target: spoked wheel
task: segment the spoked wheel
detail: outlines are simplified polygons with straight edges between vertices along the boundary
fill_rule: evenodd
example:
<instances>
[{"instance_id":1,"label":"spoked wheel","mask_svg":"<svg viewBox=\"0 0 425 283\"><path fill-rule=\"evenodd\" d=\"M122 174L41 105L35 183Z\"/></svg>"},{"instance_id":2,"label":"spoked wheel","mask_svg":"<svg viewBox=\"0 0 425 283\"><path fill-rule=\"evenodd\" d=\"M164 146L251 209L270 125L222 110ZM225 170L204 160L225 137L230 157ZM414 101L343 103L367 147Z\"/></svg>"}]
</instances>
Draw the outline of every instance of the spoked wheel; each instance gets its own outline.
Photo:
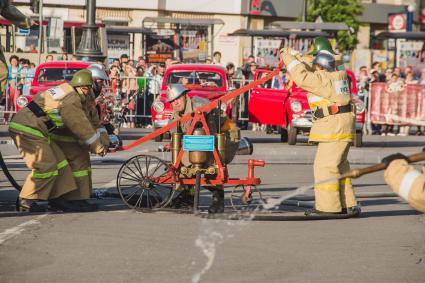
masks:
<instances>
[{"instance_id":1,"label":"spoked wheel","mask_svg":"<svg viewBox=\"0 0 425 283\"><path fill-rule=\"evenodd\" d=\"M242 185L238 185L232 189L230 199L231 205L234 210L239 211L252 211L260 207L264 203L264 199L262 197L260 190L258 190L256 186L250 186L251 190L249 194L246 186Z\"/></svg>"},{"instance_id":2,"label":"spoked wheel","mask_svg":"<svg viewBox=\"0 0 425 283\"><path fill-rule=\"evenodd\" d=\"M117 188L122 199L127 206L133 209L141 211L150 211L162 208L170 202L174 194L174 185L176 180L176 176L170 164L156 157L147 155L137 155L126 161L120 169L117 178Z\"/></svg>"}]
</instances>

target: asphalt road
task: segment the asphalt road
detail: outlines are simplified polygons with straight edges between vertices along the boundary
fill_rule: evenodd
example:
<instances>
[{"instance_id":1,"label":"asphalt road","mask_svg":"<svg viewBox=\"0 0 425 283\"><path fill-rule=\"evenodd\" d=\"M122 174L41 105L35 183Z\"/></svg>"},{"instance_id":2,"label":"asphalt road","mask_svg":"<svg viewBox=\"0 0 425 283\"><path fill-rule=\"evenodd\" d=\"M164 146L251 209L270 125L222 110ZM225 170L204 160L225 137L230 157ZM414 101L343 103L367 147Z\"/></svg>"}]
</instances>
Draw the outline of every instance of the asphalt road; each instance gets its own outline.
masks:
<instances>
[{"instance_id":1,"label":"asphalt road","mask_svg":"<svg viewBox=\"0 0 425 283\"><path fill-rule=\"evenodd\" d=\"M362 218L318 221L284 221L278 222L207 219L192 215L163 212L157 213L139 213L127 209L119 198L106 198L93 200L101 205L101 211L93 213L43 214L36 215L18 214L12 211L16 193L0 172L0 282L425 282L425 217L410 208L407 204L397 197L376 197L360 198L363 212ZM297 187L310 185L312 181L312 162L315 150L314 146L303 143L296 146L281 145L278 135L266 135L262 133L243 132L255 142L254 156L238 156L229 168L231 177L246 177L246 161L250 158L266 160L267 164L265 168L256 168L256 176L261 177L263 183L259 187L265 197L275 197L290 193ZM349 158L355 168L378 162L382 157L394 152L414 153L425 144L423 137L367 137L363 148L352 148ZM93 180L95 189L114 192L116 175L123 161L137 154L151 154L169 160L168 155L156 151L158 143L150 142L131 151L110 154L104 158L93 157ZM28 171L13 146L8 141L4 128L0 128L0 148L13 175L19 183L23 182ZM381 173L375 173L354 181L356 194L364 196L370 192L383 193L391 192L385 184ZM146 132L138 130L123 132L127 143ZM208 205L210 194L205 191L202 195L202 205ZM282 206L290 214L303 209ZM310 197L313 192L309 191L305 194Z\"/></svg>"}]
</instances>

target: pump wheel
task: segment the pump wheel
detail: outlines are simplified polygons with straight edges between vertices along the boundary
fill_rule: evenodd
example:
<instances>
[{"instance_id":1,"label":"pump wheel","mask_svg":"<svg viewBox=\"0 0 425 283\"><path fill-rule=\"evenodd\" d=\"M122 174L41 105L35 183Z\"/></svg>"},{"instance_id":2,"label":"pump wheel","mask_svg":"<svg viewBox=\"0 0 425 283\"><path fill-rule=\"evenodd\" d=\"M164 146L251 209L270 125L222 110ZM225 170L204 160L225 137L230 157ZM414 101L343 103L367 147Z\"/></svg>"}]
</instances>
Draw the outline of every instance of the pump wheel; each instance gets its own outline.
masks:
<instances>
[{"instance_id":1,"label":"pump wheel","mask_svg":"<svg viewBox=\"0 0 425 283\"><path fill-rule=\"evenodd\" d=\"M247 191L247 186L242 185L238 185L232 189L230 197L230 202L233 209L237 211L252 211L261 207L264 202L261 192L257 188L256 186L250 186L251 190L249 194Z\"/></svg>"},{"instance_id":2,"label":"pump wheel","mask_svg":"<svg viewBox=\"0 0 425 283\"><path fill-rule=\"evenodd\" d=\"M126 161L119 170L117 177L117 189L122 199L127 206L138 211L150 211L159 209L167 205L173 197L174 193L174 186L176 179L176 175L170 164L154 156L144 155L137 155Z\"/></svg>"}]
</instances>

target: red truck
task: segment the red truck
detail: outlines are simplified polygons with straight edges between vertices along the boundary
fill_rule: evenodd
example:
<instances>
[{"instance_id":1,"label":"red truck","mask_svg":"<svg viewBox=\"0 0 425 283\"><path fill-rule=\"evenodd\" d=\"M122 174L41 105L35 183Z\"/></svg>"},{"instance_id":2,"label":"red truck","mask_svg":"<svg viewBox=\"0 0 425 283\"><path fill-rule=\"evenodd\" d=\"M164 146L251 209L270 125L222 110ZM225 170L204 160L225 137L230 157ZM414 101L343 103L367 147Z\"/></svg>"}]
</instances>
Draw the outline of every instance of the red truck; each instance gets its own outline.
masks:
<instances>
[{"instance_id":1,"label":"red truck","mask_svg":"<svg viewBox=\"0 0 425 283\"><path fill-rule=\"evenodd\" d=\"M153 131L166 125L170 122L171 118L172 109L166 98L166 90L168 85L174 83L179 83L184 84L187 89L192 90L187 94L190 96L197 96L212 100L216 99L227 93L228 89L228 84L225 70L222 66L206 64L179 64L170 66L165 72L161 88L161 93L156 98L151 107ZM154 139L156 141L162 141L163 137L162 135Z\"/></svg>"},{"instance_id":2,"label":"red truck","mask_svg":"<svg viewBox=\"0 0 425 283\"><path fill-rule=\"evenodd\" d=\"M313 113L309 106L307 98L307 93L303 90L294 86L288 90L286 89L284 79L278 75L271 80L253 89L249 101L248 108L249 122L277 126L280 130L282 142L288 142L289 145L295 145L297 141L297 134L309 135L308 134L312 125ZM351 81L351 89L353 96L353 100L356 106L356 133L352 143L357 147L362 146L362 131L365 120L364 105L362 101L357 96L356 80L353 73L347 70L347 74ZM264 69L258 69L255 75L255 80L272 71Z\"/></svg>"},{"instance_id":3,"label":"red truck","mask_svg":"<svg viewBox=\"0 0 425 283\"><path fill-rule=\"evenodd\" d=\"M30 95L22 95L18 98L17 103L17 111L26 106L32 100L32 96L58 85L64 82L69 82L72 78L74 73L79 70L84 69L93 64L89 62L77 61L53 61L40 64L36 69L34 78L31 84Z\"/></svg>"}]
</instances>

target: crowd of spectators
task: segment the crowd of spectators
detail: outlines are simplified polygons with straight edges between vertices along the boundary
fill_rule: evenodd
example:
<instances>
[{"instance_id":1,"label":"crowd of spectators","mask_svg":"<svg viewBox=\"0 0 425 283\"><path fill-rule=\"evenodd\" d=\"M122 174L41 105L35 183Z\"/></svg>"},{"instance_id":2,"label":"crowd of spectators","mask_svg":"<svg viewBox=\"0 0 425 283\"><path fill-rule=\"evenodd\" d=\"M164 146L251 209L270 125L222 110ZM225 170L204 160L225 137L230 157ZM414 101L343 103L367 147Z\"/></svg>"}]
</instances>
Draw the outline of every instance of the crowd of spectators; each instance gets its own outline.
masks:
<instances>
[{"instance_id":1,"label":"crowd of spectators","mask_svg":"<svg viewBox=\"0 0 425 283\"><path fill-rule=\"evenodd\" d=\"M110 88L112 93L120 96L121 104L125 109L125 120L124 127L151 127L151 106L154 100L161 92L162 80L166 69L174 64L179 64L178 60L170 58L163 63L148 64L142 55L135 60L126 54L122 54L119 58L114 59L107 69L110 79ZM415 74L412 67L388 69L383 70L380 63L374 62L370 69L365 66L360 67L357 79L357 86L359 98L367 104L369 95L370 84L376 82L383 82L387 84L387 90L391 92L401 90L408 84L420 84L425 85L425 67L419 74ZM30 87L35 73L35 64L26 59L14 55L9 58L9 74L7 86L7 111L14 111L18 97L22 94L29 94ZM221 61L221 52L215 51L212 58L206 58L205 64L215 64L223 66L226 71L229 89L238 88L253 80L257 69L256 58L251 55L243 65L239 67L230 62L226 64ZM405 136L410 134L423 135L425 130L423 126L413 127L406 126L380 125L376 124L370 129L372 134L385 135L396 135ZM48 55L44 58L46 62L57 60L66 60L73 61L78 59L74 56L68 55L64 49L60 54ZM245 93L239 100L241 116L247 118L249 93ZM254 124L252 130L257 131L266 131L266 126ZM240 123L241 128L246 129L248 123Z\"/></svg>"},{"instance_id":2,"label":"crowd of spectators","mask_svg":"<svg viewBox=\"0 0 425 283\"><path fill-rule=\"evenodd\" d=\"M370 70L365 66L359 67L359 75L357 79L357 85L359 98L368 104L370 85L375 82L386 83L386 88L389 93L403 90L408 84L416 84L425 85L425 68L422 68L419 74L415 73L412 66L408 66L403 70L397 66L395 69L389 68L382 70L380 62L374 62ZM412 127L404 125L400 125L372 124L371 132L376 135L387 136L393 136L397 135L402 136L406 136L410 134L420 135L424 135L424 126L418 126Z\"/></svg>"}]
</instances>

